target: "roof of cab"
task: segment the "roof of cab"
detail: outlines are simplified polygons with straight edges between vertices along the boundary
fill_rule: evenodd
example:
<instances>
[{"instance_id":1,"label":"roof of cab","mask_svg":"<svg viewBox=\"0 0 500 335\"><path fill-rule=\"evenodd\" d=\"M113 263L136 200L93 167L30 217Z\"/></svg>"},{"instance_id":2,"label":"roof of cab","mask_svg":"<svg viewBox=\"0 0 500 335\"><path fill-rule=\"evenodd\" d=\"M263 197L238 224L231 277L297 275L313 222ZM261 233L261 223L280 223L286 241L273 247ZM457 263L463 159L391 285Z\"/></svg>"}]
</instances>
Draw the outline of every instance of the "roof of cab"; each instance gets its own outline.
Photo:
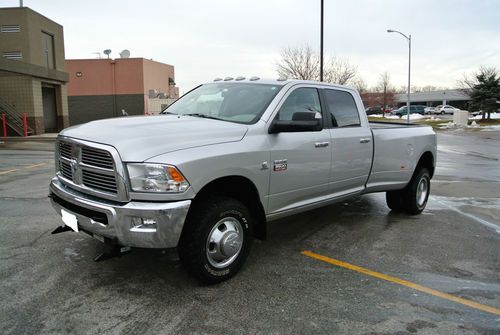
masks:
<instances>
[{"instance_id":1,"label":"roof of cab","mask_svg":"<svg viewBox=\"0 0 500 335\"><path fill-rule=\"evenodd\" d=\"M287 84L306 84L322 86L326 86L346 89L355 90L353 87L324 82L315 81L311 80L300 80L283 78L273 79L263 78L252 76L254 77L235 77L215 78L212 82L208 82L204 84L217 83L244 83L267 84L284 86Z\"/></svg>"}]
</instances>

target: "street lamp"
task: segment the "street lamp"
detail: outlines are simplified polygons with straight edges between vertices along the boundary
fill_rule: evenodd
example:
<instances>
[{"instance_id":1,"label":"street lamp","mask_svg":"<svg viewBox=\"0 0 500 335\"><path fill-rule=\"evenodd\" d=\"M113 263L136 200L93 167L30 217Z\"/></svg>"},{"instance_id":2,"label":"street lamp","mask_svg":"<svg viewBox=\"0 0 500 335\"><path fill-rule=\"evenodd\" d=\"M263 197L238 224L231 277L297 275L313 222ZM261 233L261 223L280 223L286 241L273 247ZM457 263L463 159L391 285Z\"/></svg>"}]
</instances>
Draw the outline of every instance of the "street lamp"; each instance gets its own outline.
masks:
<instances>
[{"instance_id":1,"label":"street lamp","mask_svg":"<svg viewBox=\"0 0 500 335\"><path fill-rule=\"evenodd\" d=\"M404 34L399 31L388 29L387 32L390 33L397 33L401 35L408 40L409 51L408 70L408 80L407 99L407 123L410 123L410 83L411 63L411 35L408 35L408 36Z\"/></svg>"},{"instance_id":2,"label":"street lamp","mask_svg":"<svg viewBox=\"0 0 500 335\"><path fill-rule=\"evenodd\" d=\"M320 22L320 82L324 81L323 80L323 57L324 37L324 0L321 0Z\"/></svg>"}]
</instances>

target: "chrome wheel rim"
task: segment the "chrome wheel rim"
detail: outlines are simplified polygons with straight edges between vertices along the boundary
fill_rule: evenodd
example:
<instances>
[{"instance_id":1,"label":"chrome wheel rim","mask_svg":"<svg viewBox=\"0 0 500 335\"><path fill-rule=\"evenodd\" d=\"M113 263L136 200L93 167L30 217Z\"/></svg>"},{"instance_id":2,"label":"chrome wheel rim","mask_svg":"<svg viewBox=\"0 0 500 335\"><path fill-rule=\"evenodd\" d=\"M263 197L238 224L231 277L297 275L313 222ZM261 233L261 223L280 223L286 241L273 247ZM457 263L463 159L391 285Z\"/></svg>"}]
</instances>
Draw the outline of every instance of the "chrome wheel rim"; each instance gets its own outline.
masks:
<instances>
[{"instance_id":1,"label":"chrome wheel rim","mask_svg":"<svg viewBox=\"0 0 500 335\"><path fill-rule=\"evenodd\" d=\"M207 259L212 266L216 268L223 268L233 263L241 251L243 243L243 231L241 223L236 219L232 217L228 217L222 219L216 223L207 237L206 248L206 253Z\"/></svg>"},{"instance_id":2,"label":"chrome wheel rim","mask_svg":"<svg viewBox=\"0 0 500 335\"><path fill-rule=\"evenodd\" d=\"M417 203L419 207L422 207L425 203L427 198L428 190L428 181L426 178L422 178L419 182L418 186L417 187Z\"/></svg>"}]
</instances>

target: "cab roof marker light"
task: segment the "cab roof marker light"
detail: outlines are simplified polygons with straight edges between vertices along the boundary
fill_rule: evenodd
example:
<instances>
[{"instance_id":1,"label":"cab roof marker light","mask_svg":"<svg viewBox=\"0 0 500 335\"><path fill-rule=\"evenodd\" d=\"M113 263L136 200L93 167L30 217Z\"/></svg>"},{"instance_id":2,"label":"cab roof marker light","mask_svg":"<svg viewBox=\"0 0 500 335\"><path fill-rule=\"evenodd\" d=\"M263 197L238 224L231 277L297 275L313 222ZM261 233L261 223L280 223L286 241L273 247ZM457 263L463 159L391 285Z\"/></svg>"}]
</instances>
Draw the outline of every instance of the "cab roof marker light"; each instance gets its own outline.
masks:
<instances>
[{"instance_id":1,"label":"cab roof marker light","mask_svg":"<svg viewBox=\"0 0 500 335\"><path fill-rule=\"evenodd\" d=\"M245 77L241 76L239 76L234 80L238 81L245 80Z\"/></svg>"},{"instance_id":2,"label":"cab roof marker light","mask_svg":"<svg viewBox=\"0 0 500 335\"><path fill-rule=\"evenodd\" d=\"M224 81L230 81L234 79L233 77L226 77L225 76Z\"/></svg>"},{"instance_id":3,"label":"cab roof marker light","mask_svg":"<svg viewBox=\"0 0 500 335\"><path fill-rule=\"evenodd\" d=\"M254 76L253 76L248 80L253 81L255 81L260 80L260 77Z\"/></svg>"},{"instance_id":4,"label":"cab roof marker light","mask_svg":"<svg viewBox=\"0 0 500 335\"><path fill-rule=\"evenodd\" d=\"M224 80L221 78L215 78L213 81L215 82Z\"/></svg>"},{"instance_id":5,"label":"cab roof marker light","mask_svg":"<svg viewBox=\"0 0 500 335\"><path fill-rule=\"evenodd\" d=\"M278 81L286 81L289 79L285 77L281 77L276 80Z\"/></svg>"}]
</instances>

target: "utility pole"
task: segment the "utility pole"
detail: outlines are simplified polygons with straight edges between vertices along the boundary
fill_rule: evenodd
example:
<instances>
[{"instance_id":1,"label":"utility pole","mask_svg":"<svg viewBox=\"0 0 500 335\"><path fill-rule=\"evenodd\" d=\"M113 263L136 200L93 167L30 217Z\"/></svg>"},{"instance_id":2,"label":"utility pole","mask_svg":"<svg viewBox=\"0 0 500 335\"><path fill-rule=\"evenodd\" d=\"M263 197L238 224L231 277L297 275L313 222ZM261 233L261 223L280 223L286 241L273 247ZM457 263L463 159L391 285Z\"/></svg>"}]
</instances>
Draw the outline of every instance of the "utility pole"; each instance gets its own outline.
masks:
<instances>
[{"instance_id":1,"label":"utility pole","mask_svg":"<svg viewBox=\"0 0 500 335\"><path fill-rule=\"evenodd\" d=\"M323 44L324 36L324 0L321 0L321 12L320 17L321 15L320 22L320 70L320 80L322 83L323 79L323 56L324 42Z\"/></svg>"}]
</instances>

